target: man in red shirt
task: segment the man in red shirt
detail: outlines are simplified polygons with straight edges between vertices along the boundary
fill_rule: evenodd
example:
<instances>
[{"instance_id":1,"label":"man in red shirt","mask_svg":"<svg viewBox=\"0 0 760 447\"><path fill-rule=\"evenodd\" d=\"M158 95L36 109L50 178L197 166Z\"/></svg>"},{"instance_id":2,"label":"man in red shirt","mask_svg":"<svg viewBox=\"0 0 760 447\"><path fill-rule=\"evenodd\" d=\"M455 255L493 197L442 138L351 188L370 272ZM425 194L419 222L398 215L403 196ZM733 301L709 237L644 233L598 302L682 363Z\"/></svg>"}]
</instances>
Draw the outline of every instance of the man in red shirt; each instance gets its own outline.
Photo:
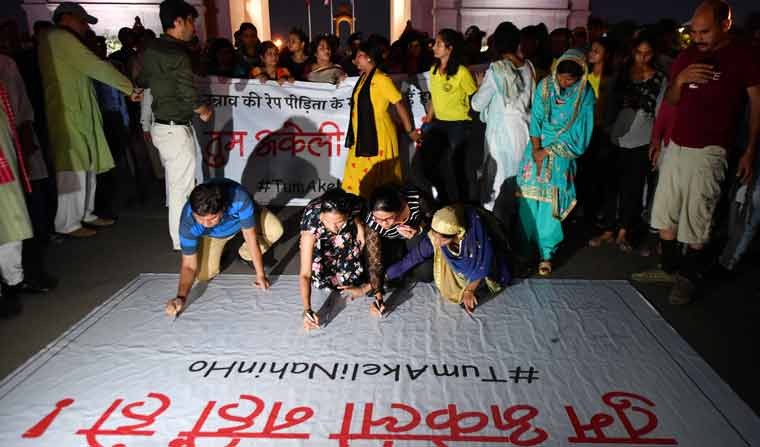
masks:
<instances>
[{"instance_id":1,"label":"man in red shirt","mask_svg":"<svg viewBox=\"0 0 760 447\"><path fill-rule=\"evenodd\" d=\"M672 304L685 304L691 301L698 280L704 246L709 241L713 215L721 193L721 187L726 175L728 153L734 149L737 123L741 122L747 99L750 103L749 141L740 158L737 175L743 183L752 177L760 124L760 54L749 45L734 39L729 33L732 23L731 10L728 4L720 0L707 0L697 8L691 22L691 33L694 44L679 55L671 68L671 84L666 94L665 100L676 108L671 141L663 150L658 183L654 199L651 221L651 226L659 230L663 248L661 280L665 279L674 282L669 299ZM686 254L682 257L678 242L689 246Z\"/></svg>"}]
</instances>

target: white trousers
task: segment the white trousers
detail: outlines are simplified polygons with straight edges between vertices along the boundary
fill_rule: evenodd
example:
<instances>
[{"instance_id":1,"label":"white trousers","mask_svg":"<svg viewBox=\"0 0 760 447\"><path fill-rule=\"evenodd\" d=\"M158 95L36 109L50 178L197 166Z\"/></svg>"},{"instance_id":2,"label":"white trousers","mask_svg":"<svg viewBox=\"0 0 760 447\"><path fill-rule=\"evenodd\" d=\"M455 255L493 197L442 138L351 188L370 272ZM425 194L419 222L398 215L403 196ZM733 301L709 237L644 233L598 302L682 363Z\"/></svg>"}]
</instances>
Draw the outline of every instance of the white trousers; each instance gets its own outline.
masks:
<instances>
[{"instance_id":1,"label":"white trousers","mask_svg":"<svg viewBox=\"0 0 760 447\"><path fill-rule=\"evenodd\" d=\"M55 219L55 231L59 233L69 233L82 227L82 222L89 222L97 219L97 216L93 214L95 201L96 175L94 171L61 171L56 173L56 180L58 192L58 207Z\"/></svg>"},{"instance_id":2,"label":"white trousers","mask_svg":"<svg viewBox=\"0 0 760 447\"><path fill-rule=\"evenodd\" d=\"M22 264L22 241L13 241L0 245L0 277L8 286L13 286L24 280L24 274Z\"/></svg>"},{"instance_id":3,"label":"white trousers","mask_svg":"<svg viewBox=\"0 0 760 447\"><path fill-rule=\"evenodd\" d=\"M158 150L164 167L167 192L169 230L174 250L180 250L179 229L181 212L195 184L196 158L196 148L192 127L179 125L167 125L154 123L151 128L151 136L153 143Z\"/></svg>"}]
</instances>

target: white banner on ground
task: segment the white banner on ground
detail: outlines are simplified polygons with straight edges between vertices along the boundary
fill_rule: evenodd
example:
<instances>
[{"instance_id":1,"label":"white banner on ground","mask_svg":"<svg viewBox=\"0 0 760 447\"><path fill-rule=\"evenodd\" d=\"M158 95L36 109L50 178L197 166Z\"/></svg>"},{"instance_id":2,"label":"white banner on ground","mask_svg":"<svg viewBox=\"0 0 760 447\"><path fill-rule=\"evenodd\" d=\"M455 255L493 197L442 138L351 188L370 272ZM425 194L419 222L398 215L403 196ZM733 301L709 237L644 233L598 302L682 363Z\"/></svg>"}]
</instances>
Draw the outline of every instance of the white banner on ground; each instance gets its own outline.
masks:
<instances>
[{"instance_id":1,"label":"white banner on ground","mask_svg":"<svg viewBox=\"0 0 760 447\"><path fill-rule=\"evenodd\" d=\"M481 304L472 317L439 297L432 286L423 284L396 292L388 298L391 311L383 320L372 318L366 298L349 303L337 296L315 293L315 303L325 327L308 333L303 331L297 276L281 276L266 293L250 287L251 276L224 275L194 289L187 310L175 321L163 314L164 301L176 290L177 275L142 275L0 383L0 447L145 446L193 447L302 446L576 446L603 445L760 446L760 420L627 282L528 280Z\"/></svg>"},{"instance_id":2,"label":"white banner on ground","mask_svg":"<svg viewBox=\"0 0 760 447\"><path fill-rule=\"evenodd\" d=\"M196 122L195 128L199 143L199 181L219 175L242 182L253 193L257 203L281 205L303 205L329 188L339 185L348 151L344 144L349 122L351 93L358 78L348 78L337 87L331 84L304 82L280 85L271 81L264 84L256 80L242 80L211 77L202 88L206 93L205 98L215 111L210 123ZM421 126L426 104L429 99L426 75L409 80L405 77L397 79L397 84L411 110L416 126ZM415 147L403 133L399 136L401 158L408 161Z\"/></svg>"}]
</instances>

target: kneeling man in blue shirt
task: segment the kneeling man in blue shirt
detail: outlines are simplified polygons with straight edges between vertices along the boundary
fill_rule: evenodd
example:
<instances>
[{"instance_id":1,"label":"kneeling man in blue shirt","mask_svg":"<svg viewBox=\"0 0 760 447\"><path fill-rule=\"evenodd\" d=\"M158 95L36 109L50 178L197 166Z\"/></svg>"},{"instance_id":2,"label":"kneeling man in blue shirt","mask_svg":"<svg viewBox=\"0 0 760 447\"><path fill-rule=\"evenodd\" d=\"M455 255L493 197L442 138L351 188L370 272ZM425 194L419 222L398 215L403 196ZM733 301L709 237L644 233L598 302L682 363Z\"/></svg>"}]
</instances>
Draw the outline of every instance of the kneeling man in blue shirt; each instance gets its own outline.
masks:
<instances>
[{"instance_id":1,"label":"kneeling man in blue shirt","mask_svg":"<svg viewBox=\"0 0 760 447\"><path fill-rule=\"evenodd\" d=\"M182 210L179 233L182 256L180 278L177 296L167 302L166 311L168 315L176 315L182 310L186 303L187 296L196 278L200 281L209 281L219 273L221 257L226 243L241 231L245 240L238 252L242 259L252 263L256 271L256 286L263 289L269 289L269 282L264 271L262 255L284 234L282 224L276 216L265 208L256 207L250 194L241 184L229 179L217 178L196 186Z\"/></svg>"}]
</instances>

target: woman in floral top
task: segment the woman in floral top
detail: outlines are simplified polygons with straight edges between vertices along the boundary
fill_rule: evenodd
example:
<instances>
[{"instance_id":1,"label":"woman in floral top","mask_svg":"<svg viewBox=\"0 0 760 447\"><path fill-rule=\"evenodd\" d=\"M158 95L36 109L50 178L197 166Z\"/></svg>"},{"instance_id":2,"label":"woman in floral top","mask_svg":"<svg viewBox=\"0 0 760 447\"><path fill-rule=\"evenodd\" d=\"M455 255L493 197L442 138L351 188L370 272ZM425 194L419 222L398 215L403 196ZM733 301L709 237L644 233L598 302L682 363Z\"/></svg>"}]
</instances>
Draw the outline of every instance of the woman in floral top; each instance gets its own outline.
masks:
<instances>
[{"instance_id":1,"label":"woman in floral top","mask_svg":"<svg viewBox=\"0 0 760 447\"><path fill-rule=\"evenodd\" d=\"M364 233L364 226L361 221L362 202L359 197L339 189L332 189L309 203L304 210L301 221L300 258L300 288L304 312L304 326L307 330L319 327L319 317L311 308L311 283L320 288L327 288L341 291L350 295L352 299L370 292L371 287L367 281L363 259Z\"/></svg>"}]
</instances>

